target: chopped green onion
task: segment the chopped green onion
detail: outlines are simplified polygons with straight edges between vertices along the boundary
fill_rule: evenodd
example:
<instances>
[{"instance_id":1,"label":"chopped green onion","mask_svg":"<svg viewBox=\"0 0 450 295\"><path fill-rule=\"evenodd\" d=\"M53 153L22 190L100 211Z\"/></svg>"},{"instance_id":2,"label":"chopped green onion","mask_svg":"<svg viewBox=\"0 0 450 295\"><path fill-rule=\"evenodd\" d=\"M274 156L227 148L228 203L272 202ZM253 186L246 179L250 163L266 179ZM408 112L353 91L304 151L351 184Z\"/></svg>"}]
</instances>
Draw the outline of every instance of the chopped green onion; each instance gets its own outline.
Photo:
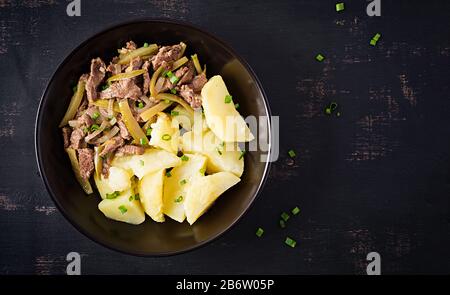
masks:
<instances>
[{"instance_id":1,"label":"chopped green onion","mask_svg":"<svg viewBox=\"0 0 450 295\"><path fill-rule=\"evenodd\" d=\"M291 211L293 215L295 215L299 214L300 210L298 207L296 207L291 210Z\"/></svg>"},{"instance_id":2,"label":"chopped green onion","mask_svg":"<svg viewBox=\"0 0 450 295\"><path fill-rule=\"evenodd\" d=\"M93 124L90 128L91 132L93 132L99 129L100 128L99 125L95 124Z\"/></svg>"},{"instance_id":3,"label":"chopped green onion","mask_svg":"<svg viewBox=\"0 0 450 295\"><path fill-rule=\"evenodd\" d=\"M291 247L294 248L296 245L296 241L290 238L291 237L286 237L285 244L286 244Z\"/></svg>"},{"instance_id":4,"label":"chopped green onion","mask_svg":"<svg viewBox=\"0 0 450 295\"><path fill-rule=\"evenodd\" d=\"M106 193L106 199L113 199L117 198L120 194L120 192L118 191L114 191L116 192L110 193L111 194Z\"/></svg>"},{"instance_id":5,"label":"chopped green onion","mask_svg":"<svg viewBox=\"0 0 450 295\"><path fill-rule=\"evenodd\" d=\"M296 154L294 150L289 150L288 153L291 158L297 157L296 156Z\"/></svg>"},{"instance_id":6,"label":"chopped green onion","mask_svg":"<svg viewBox=\"0 0 450 295\"><path fill-rule=\"evenodd\" d=\"M172 176L170 171L167 171L166 173L166 177L171 177Z\"/></svg>"},{"instance_id":7,"label":"chopped green onion","mask_svg":"<svg viewBox=\"0 0 450 295\"><path fill-rule=\"evenodd\" d=\"M316 59L317 61L322 62L325 58L322 54L318 54L316 57Z\"/></svg>"},{"instance_id":8,"label":"chopped green onion","mask_svg":"<svg viewBox=\"0 0 450 295\"><path fill-rule=\"evenodd\" d=\"M172 110L171 113L172 116L178 116L179 114L179 112L177 111Z\"/></svg>"},{"instance_id":9,"label":"chopped green onion","mask_svg":"<svg viewBox=\"0 0 450 295\"><path fill-rule=\"evenodd\" d=\"M183 201L183 196L180 196L175 199L175 203L179 203Z\"/></svg>"},{"instance_id":10,"label":"chopped green onion","mask_svg":"<svg viewBox=\"0 0 450 295\"><path fill-rule=\"evenodd\" d=\"M239 103L236 103L235 106L236 109L239 109L240 106Z\"/></svg>"},{"instance_id":11,"label":"chopped green onion","mask_svg":"<svg viewBox=\"0 0 450 295\"><path fill-rule=\"evenodd\" d=\"M142 166L146 165L145 164L144 160L140 160L140 165Z\"/></svg>"},{"instance_id":12,"label":"chopped green onion","mask_svg":"<svg viewBox=\"0 0 450 295\"><path fill-rule=\"evenodd\" d=\"M285 221L281 219L279 222L279 224L281 228L285 228L286 226L286 225Z\"/></svg>"},{"instance_id":13,"label":"chopped green onion","mask_svg":"<svg viewBox=\"0 0 450 295\"><path fill-rule=\"evenodd\" d=\"M174 75L173 76L169 78L169 79L172 84L176 84L179 80L179 78Z\"/></svg>"},{"instance_id":14,"label":"chopped green onion","mask_svg":"<svg viewBox=\"0 0 450 295\"><path fill-rule=\"evenodd\" d=\"M188 161L189 159L189 157L185 155L184 154L181 158L182 161Z\"/></svg>"},{"instance_id":15,"label":"chopped green onion","mask_svg":"<svg viewBox=\"0 0 450 295\"><path fill-rule=\"evenodd\" d=\"M89 131L90 130L86 127L84 127L83 130L84 133L88 133Z\"/></svg>"},{"instance_id":16,"label":"chopped green onion","mask_svg":"<svg viewBox=\"0 0 450 295\"><path fill-rule=\"evenodd\" d=\"M259 237L260 237L264 234L264 230L262 228L258 228L256 232L256 236Z\"/></svg>"},{"instance_id":17,"label":"chopped green onion","mask_svg":"<svg viewBox=\"0 0 450 295\"><path fill-rule=\"evenodd\" d=\"M163 77L164 76L170 77L169 78L174 76L175 75L171 72L173 71L166 71L163 73Z\"/></svg>"},{"instance_id":18,"label":"chopped green onion","mask_svg":"<svg viewBox=\"0 0 450 295\"><path fill-rule=\"evenodd\" d=\"M105 90L109 88L111 86L107 84L103 84L105 85L102 85L101 89L102 87L102 90Z\"/></svg>"},{"instance_id":19,"label":"chopped green onion","mask_svg":"<svg viewBox=\"0 0 450 295\"><path fill-rule=\"evenodd\" d=\"M98 119L100 117L100 113L98 112L94 112L96 113L93 113L91 118L94 120Z\"/></svg>"},{"instance_id":20,"label":"chopped green onion","mask_svg":"<svg viewBox=\"0 0 450 295\"><path fill-rule=\"evenodd\" d=\"M138 108L143 108L144 106L143 102L139 102L138 104Z\"/></svg>"},{"instance_id":21,"label":"chopped green onion","mask_svg":"<svg viewBox=\"0 0 450 295\"><path fill-rule=\"evenodd\" d=\"M173 88L169 91L173 94L176 94L177 92L178 91L174 88Z\"/></svg>"},{"instance_id":22,"label":"chopped green onion","mask_svg":"<svg viewBox=\"0 0 450 295\"><path fill-rule=\"evenodd\" d=\"M331 102L325 109L325 114L330 115L338 108L338 104L335 102Z\"/></svg>"},{"instance_id":23,"label":"chopped green onion","mask_svg":"<svg viewBox=\"0 0 450 295\"><path fill-rule=\"evenodd\" d=\"M124 214L128 211L126 207L123 205L119 206L118 208L122 214Z\"/></svg>"},{"instance_id":24,"label":"chopped green onion","mask_svg":"<svg viewBox=\"0 0 450 295\"><path fill-rule=\"evenodd\" d=\"M281 215L281 217L286 223L290 217L289 214L288 214L285 212L284 211Z\"/></svg>"},{"instance_id":25,"label":"chopped green onion","mask_svg":"<svg viewBox=\"0 0 450 295\"><path fill-rule=\"evenodd\" d=\"M148 48L149 46L149 45L146 41L143 46L144 48Z\"/></svg>"},{"instance_id":26,"label":"chopped green onion","mask_svg":"<svg viewBox=\"0 0 450 295\"><path fill-rule=\"evenodd\" d=\"M228 104L232 102L232 96L230 95L226 95L224 101L227 105Z\"/></svg>"},{"instance_id":27,"label":"chopped green onion","mask_svg":"<svg viewBox=\"0 0 450 295\"><path fill-rule=\"evenodd\" d=\"M180 185L184 185L188 182L186 181L188 180L184 179L180 181Z\"/></svg>"},{"instance_id":28,"label":"chopped green onion","mask_svg":"<svg viewBox=\"0 0 450 295\"><path fill-rule=\"evenodd\" d=\"M345 9L345 4L341 2L342 3L336 3L336 10L337 12L342 11Z\"/></svg>"},{"instance_id":29,"label":"chopped green onion","mask_svg":"<svg viewBox=\"0 0 450 295\"><path fill-rule=\"evenodd\" d=\"M162 139L163 140L167 141L171 140L171 136L169 134L165 134L161 137Z\"/></svg>"},{"instance_id":30,"label":"chopped green onion","mask_svg":"<svg viewBox=\"0 0 450 295\"><path fill-rule=\"evenodd\" d=\"M146 135L149 136L151 136L152 130L152 128L148 128L146 131Z\"/></svg>"},{"instance_id":31,"label":"chopped green onion","mask_svg":"<svg viewBox=\"0 0 450 295\"><path fill-rule=\"evenodd\" d=\"M129 198L129 200L130 202L134 200L134 196L132 194Z\"/></svg>"},{"instance_id":32,"label":"chopped green onion","mask_svg":"<svg viewBox=\"0 0 450 295\"><path fill-rule=\"evenodd\" d=\"M166 70L164 70L161 75L162 77L166 77L168 73L168 71Z\"/></svg>"},{"instance_id":33,"label":"chopped green onion","mask_svg":"<svg viewBox=\"0 0 450 295\"><path fill-rule=\"evenodd\" d=\"M202 168L198 171L203 175L205 175L206 171L206 168Z\"/></svg>"},{"instance_id":34,"label":"chopped green onion","mask_svg":"<svg viewBox=\"0 0 450 295\"><path fill-rule=\"evenodd\" d=\"M370 45L375 46L377 43L377 41L373 39L371 39L370 44Z\"/></svg>"},{"instance_id":35,"label":"chopped green onion","mask_svg":"<svg viewBox=\"0 0 450 295\"><path fill-rule=\"evenodd\" d=\"M145 138L140 138L140 143L141 145L145 145L147 141L146 140Z\"/></svg>"},{"instance_id":36,"label":"chopped green onion","mask_svg":"<svg viewBox=\"0 0 450 295\"><path fill-rule=\"evenodd\" d=\"M372 39L373 40L378 41L381 36L381 34L380 33L376 33Z\"/></svg>"},{"instance_id":37,"label":"chopped green onion","mask_svg":"<svg viewBox=\"0 0 450 295\"><path fill-rule=\"evenodd\" d=\"M140 195L139 194L135 194L134 197L135 200L140 200Z\"/></svg>"},{"instance_id":38,"label":"chopped green onion","mask_svg":"<svg viewBox=\"0 0 450 295\"><path fill-rule=\"evenodd\" d=\"M239 160L241 160L244 156L246 152L247 151L241 151L240 153Z\"/></svg>"}]
</instances>

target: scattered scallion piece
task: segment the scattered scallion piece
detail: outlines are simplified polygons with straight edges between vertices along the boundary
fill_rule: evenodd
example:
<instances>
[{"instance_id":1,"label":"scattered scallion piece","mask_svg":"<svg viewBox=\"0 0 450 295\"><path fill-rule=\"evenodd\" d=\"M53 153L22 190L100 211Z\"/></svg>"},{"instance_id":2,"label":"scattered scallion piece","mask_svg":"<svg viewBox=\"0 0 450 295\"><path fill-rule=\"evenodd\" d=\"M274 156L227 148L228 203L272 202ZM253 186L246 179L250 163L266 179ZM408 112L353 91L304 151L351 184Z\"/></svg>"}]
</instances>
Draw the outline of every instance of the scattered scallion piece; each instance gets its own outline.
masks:
<instances>
[{"instance_id":1,"label":"scattered scallion piece","mask_svg":"<svg viewBox=\"0 0 450 295\"><path fill-rule=\"evenodd\" d=\"M335 102L331 102L325 109L325 113L326 115L330 115L338 108L338 104Z\"/></svg>"},{"instance_id":2,"label":"scattered scallion piece","mask_svg":"<svg viewBox=\"0 0 450 295\"><path fill-rule=\"evenodd\" d=\"M171 177L172 176L170 171L167 171L166 173L166 177Z\"/></svg>"},{"instance_id":3,"label":"scattered scallion piece","mask_svg":"<svg viewBox=\"0 0 450 295\"><path fill-rule=\"evenodd\" d=\"M118 208L122 214L124 214L128 211L126 207L123 205L119 206Z\"/></svg>"},{"instance_id":4,"label":"scattered scallion piece","mask_svg":"<svg viewBox=\"0 0 450 295\"><path fill-rule=\"evenodd\" d=\"M232 102L232 96L230 95L226 95L224 101L227 105L228 104Z\"/></svg>"},{"instance_id":5,"label":"scattered scallion piece","mask_svg":"<svg viewBox=\"0 0 450 295\"><path fill-rule=\"evenodd\" d=\"M109 88L111 86L109 84L106 84L102 85L101 89L104 91L105 90Z\"/></svg>"},{"instance_id":6,"label":"scattered scallion piece","mask_svg":"<svg viewBox=\"0 0 450 295\"><path fill-rule=\"evenodd\" d=\"M258 228L256 232L256 236L259 237L260 237L264 234L264 230L262 228Z\"/></svg>"},{"instance_id":7,"label":"scattered scallion piece","mask_svg":"<svg viewBox=\"0 0 450 295\"><path fill-rule=\"evenodd\" d=\"M336 10L337 12L342 11L345 9L345 4L341 2L342 3L336 3Z\"/></svg>"},{"instance_id":8,"label":"scattered scallion piece","mask_svg":"<svg viewBox=\"0 0 450 295\"><path fill-rule=\"evenodd\" d=\"M235 109L239 109L240 106L239 103L236 103L235 105Z\"/></svg>"},{"instance_id":9,"label":"scattered scallion piece","mask_svg":"<svg viewBox=\"0 0 450 295\"><path fill-rule=\"evenodd\" d=\"M91 118L94 120L98 119L100 117L100 113L99 112L95 112L93 113Z\"/></svg>"},{"instance_id":10,"label":"scattered scallion piece","mask_svg":"<svg viewBox=\"0 0 450 295\"><path fill-rule=\"evenodd\" d=\"M291 237L286 237L285 244L293 248L296 246L296 241L290 238Z\"/></svg>"},{"instance_id":11,"label":"scattered scallion piece","mask_svg":"<svg viewBox=\"0 0 450 295\"><path fill-rule=\"evenodd\" d=\"M246 151L241 151L240 153L239 160L243 159L244 155L245 155Z\"/></svg>"},{"instance_id":12,"label":"scattered scallion piece","mask_svg":"<svg viewBox=\"0 0 450 295\"><path fill-rule=\"evenodd\" d=\"M93 132L99 129L101 127L99 125L95 124L94 124L90 127L90 131Z\"/></svg>"},{"instance_id":13,"label":"scattered scallion piece","mask_svg":"<svg viewBox=\"0 0 450 295\"><path fill-rule=\"evenodd\" d=\"M299 214L300 210L298 207L296 207L291 210L291 211L293 215L295 215Z\"/></svg>"},{"instance_id":14,"label":"scattered scallion piece","mask_svg":"<svg viewBox=\"0 0 450 295\"><path fill-rule=\"evenodd\" d=\"M132 194L129 198L129 200L130 202L134 200L134 196Z\"/></svg>"},{"instance_id":15,"label":"scattered scallion piece","mask_svg":"<svg viewBox=\"0 0 450 295\"><path fill-rule=\"evenodd\" d=\"M286 226L286 225L285 221L281 219L280 221L279 219L279 224L281 228L285 228Z\"/></svg>"},{"instance_id":16,"label":"scattered scallion piece","mask_svg":"<svg viewBox=\"0 0 450 295\"><path fill-rule=\"evenodd\" d=\"M188 161L189 159L189 157L185 155L184 154L181 158L182 161Z\"/></svg>"},{"instance_id":17,"label":"scattered scallion piece","mask_svg":"<svg viewBox=\"0 0 450 295\"><path fill-rule=\"evenodd\" d=\"M171 135L167 134L165 134L161 137L162 139L163 140L167 141L171 140Z\"/></svg>"},{"instance_id":18,"label":"scattered scallion piece","mask_svg":"<svg viewBox=\"0 0 450 295\"><path fill-rule=\"evenodd\" d=\"M140 200L140 195L139 194L135 194L134 196L134 200Z\"/></svg>"},{"instance_id":19,"label":"scattered scallion piece","mask_svg":"<svg viewBox=\"0 0 450 295\"><path fill-rule=\"evenodd\" d=\"M381 36L381 34L380 33L376 33L372 39L376 41L378 41Z\"/></svg>"},{"instance_id":20,"label":"scattered scallion piece","mask_svg":"<svg viewBox=\"0 0 450 295\"><path fill-rule=\"evenodd\" d=\"M147 141L145 138L141 138L140 140L140 144L143 145L144 145L148 142Z\"/></svg>"},{"instance_id":21,"label":"scattered scallion piece","mask_svg":"<svg viewBox=\"0 0 450 295\"><path fill-rule=\"evenodd\" d=\"M176 94L177 92L178 91L174 88L173 88L169 91L173 94Z\"/></svg>"},{"instance_id":22,"label":"scattered scallion piece","mask_svg":"<svg viewBox=\"0 0 450 295\"><path fill-rule=\"evenodd\" d=\"M198 171L203 175L205 175L206 171L206 168L202 168Z\"/></svg>"},{"instance_id":23,"label":"scattered scallion piece","mask_svg":"<svg viewBox=\"0 0 450 295\"><path fill-rule=\"evenodd\" d=\"M186 179L183 179L180 181L180 185L184 185L188 182L187 181Z\"/></svg>"},{"instance_id":24,"label":"scattered scallion piece","mask_svg":"<svg viewBox=\"0 0 450 295\"><path fill-rule=\"evenodd\" d=\"M117 198L120 194L120 192L118 191L114 191L116 192L110 193L111 194L106 193L106 199L113 199Z\"/></svg>"},{"instance_id":25,"label":"scattered scallion piece","mask_svg":"<svg viewBox=\"0 0 450 295\"><path fill-rule=\"evenodd\" d=\"M146 41L143 46L144 48L148 48L149 46L149 45Z\"/></svg>"},{"instance_id":26,"label":"scattered scallion piece","mask_svg":"<svg viewBox=\"0 0 450 295\"><path fill-rule=\"evenodd\" d=\"M142 109L144 106L143 102L139 102L138 104L138 108Z\"/></svg>"},{"instance_id":27,"label":"scattered scallion piece","mask_svg":"<svg viewBox=\"0 0 450 295\"><path fill-rule=\"evenodd\" d=\"M145 162L142 160L140 160L140 165L143 166L145 165Z\"/></svg>"},{"instance_id":28,"label":"scattered scallion piece","mask_svg":"<svg viewBox=\"0 0 450 295\"><path fill-rule=\"evenodd\" d=\"M183 196L180 196L175 199L175 203L179 203L183 201Z\"/></svg>"},{"instance_id":29,"label":"scattered scallion piece","mask_svg":"<svg viewBox=\"0 0 450 295\"><path fill-rule=\"evenodd\" d=\"M296 157L296 155L295 151L291 149L291 150L288 151L289 156L292 158Z\"/></svg>"},{"instance_id":30,"label":"scattered scallion piece","mask_svg":"<svg viewBox=\"0 0 450 295\"><path fill-rule=\"evenodd\" d=\"M321 54L317 54L316 59L317 61L321 62L326 58Z\"/></svg>"},{"instance_id":31,"label":"scattered scallion piece","mask_svg":"<svg viewBox=\"0 0 450 295\"><path fill-rule=\"evenodd\" d=\"M284 211L281 215L281 217L286 223L290 217L289 214L288 214L285 212Z\"/></svg>"},{"instance_id":32,"label":"scattered scallion piece","mask_svg":"<svg viewBox=\"0 0 450 295\"><path fill-rule=\"evenodd\" d=\"M152 130L152 128L148 128L146 131L146 135L149 136L151 136Z\"/></svg>"},{"instance_id":33,"label":"scattered scallion piece","mask_svg":"<svg viewBox=\"0 0 450 295\"><path fill-rule=\"evenodd\" d=\"M179 112L177 111L172 110L171 113L172 116L178 116L179 114Z\"/></svg>"}]
</instances>

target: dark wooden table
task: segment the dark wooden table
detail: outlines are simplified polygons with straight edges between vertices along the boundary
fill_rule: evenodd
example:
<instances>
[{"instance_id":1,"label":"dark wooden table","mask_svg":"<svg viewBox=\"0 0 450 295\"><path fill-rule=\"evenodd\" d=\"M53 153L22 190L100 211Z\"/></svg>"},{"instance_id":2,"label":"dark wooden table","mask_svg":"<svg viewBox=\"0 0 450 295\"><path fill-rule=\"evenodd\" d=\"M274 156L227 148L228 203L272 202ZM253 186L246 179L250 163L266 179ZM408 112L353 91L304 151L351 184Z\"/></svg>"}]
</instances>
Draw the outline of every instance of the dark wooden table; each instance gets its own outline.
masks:
<instances>
[{"instance_id":1,"label":"dark wooden table","mask_svg":"<svg viewBox=\"0 0 450 295\"><path fill-rule=\"evenodd\" d=\"M346 1L346 10L338 14L332 0L254 1L245 6L243 1L136 1L82 1L82 17L67 17L66 10L67 0L0 0L0 180L0 274L64 274L66 267L66 254L72 251L82 253L82 274L255 274L291 274L330 273L364 274L366 270L366 255L373 250L381 254L382 273L450 273L450 136L450 1L382 1L382 17L367 17L365 1ZM107 26L138 17L166 17L188 21L221 37L239 52L251 65L263 83L274 115L280 116L280 158L272 167L267 185L247 215L236 227L208 246L186 254L164 258L141 258L124 255L103 248L77 232L56 209L45 189L37 171L33 138L36 110L42 92L56 67L71 50L91 35ZM301 209L300 215L290 219L285 230L278 228L279 213L298 205ZM340 117L324 115L326 105L334 101L339 104ZM287 234L299 242L293 250L283 244ZM287 151L295 149L298 155L294 165L289 165ZM375 48L368 43L377 31L383 35ZM260 240L254 235L257 227L265 228L265 235ZM314 59L319 52L327 58L321 63Z\"/></svg>"}]
</instances>

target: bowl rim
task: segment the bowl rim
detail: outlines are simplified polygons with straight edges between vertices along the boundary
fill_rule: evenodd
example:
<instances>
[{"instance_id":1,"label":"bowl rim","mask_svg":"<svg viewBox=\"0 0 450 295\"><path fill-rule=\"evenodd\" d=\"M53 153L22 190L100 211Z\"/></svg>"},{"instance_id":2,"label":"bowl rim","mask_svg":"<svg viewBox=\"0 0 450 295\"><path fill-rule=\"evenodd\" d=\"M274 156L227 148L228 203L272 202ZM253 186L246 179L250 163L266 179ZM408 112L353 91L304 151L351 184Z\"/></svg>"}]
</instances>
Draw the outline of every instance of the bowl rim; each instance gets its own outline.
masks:
<instances>
[{"instance_id":1,"label":"bowl rim","mask_svg":"<svg viewBox=\"0 0 450 295\"><path fill-rule=\"evenodd\" d=\"M167 18L161 18L141 17L109 25L93 34L70 51L58 65L46 84L45 88L41 96L36 115L34 135L34 145L38 171L44 183L47 192L58 209L64 217L74 228L92 241L108 249L124 254L140 257L164 257L177 255L189 252L202 247L212 242L221 237L232 229L243 217L253 205L255 200L260 194L267 181L268 175L272 164L270 160L266 162L263 174L260 182L247 207L221 232L193 246L180 250L173 251L151 252L133 251L125 249L121 247L111 245L103 241L92 235L75 221L70 218L64 207L59 203L58 199L49 184L47 177L42 168L43 164L41 154L41 142L39 139L40 130L37 129L41 122L42 109L44 102L47 98L49 87L62 68L75 53L82 47L101 35L110 31L114 30L123 26L146 22L151 23L163 23L184 26L204 34L213 39L230 52L245 68L256 83L258 88L262 95L265 111L267 115L268 131L268 136L269 140L267 157L270 159L272 152L272 129L271 113L266 94L259 79L254 71L248 63L229 45L224 41L215 35L196 26L189 22Z\"/></svg>"}]
</instances>

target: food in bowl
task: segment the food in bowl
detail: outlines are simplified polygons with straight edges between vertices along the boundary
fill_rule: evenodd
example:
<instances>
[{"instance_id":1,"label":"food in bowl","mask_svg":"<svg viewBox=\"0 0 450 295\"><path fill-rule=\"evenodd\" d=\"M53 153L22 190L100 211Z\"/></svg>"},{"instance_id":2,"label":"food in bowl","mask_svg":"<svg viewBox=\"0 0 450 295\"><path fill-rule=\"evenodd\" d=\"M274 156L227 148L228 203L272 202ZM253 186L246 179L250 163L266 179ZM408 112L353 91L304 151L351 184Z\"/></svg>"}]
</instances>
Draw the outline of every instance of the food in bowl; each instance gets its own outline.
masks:
<instances>
[{"instance_id":1,"label":"food in bowl","mask_svg":"<svg viewBox=\"0 0 450 295\"><path fill-rule=\"evenodd\" d=\"M196 53L189 58L185 54L186 46L183 42L168 46L159 46L155 44L145 44L140 48L132 41L128 41L107 66L101 58L96 58L91 61L90 73L82 75L79 79L67 110L60 124L64 141L64 147L68 155L77 180L88 195L93 193L92 181L102 199L98 205L99 210L108 218L132 224L141 224L147 215L156 222L165 222L166 216L181 223L185 220L191 225L203 215L219 196L239 182L244 170L244 151L240 149L238 143L251 141L254 137L239 112L221 76L217 75L207 78L206 65L202 68Z\"/></svg>"}]
</instances>

